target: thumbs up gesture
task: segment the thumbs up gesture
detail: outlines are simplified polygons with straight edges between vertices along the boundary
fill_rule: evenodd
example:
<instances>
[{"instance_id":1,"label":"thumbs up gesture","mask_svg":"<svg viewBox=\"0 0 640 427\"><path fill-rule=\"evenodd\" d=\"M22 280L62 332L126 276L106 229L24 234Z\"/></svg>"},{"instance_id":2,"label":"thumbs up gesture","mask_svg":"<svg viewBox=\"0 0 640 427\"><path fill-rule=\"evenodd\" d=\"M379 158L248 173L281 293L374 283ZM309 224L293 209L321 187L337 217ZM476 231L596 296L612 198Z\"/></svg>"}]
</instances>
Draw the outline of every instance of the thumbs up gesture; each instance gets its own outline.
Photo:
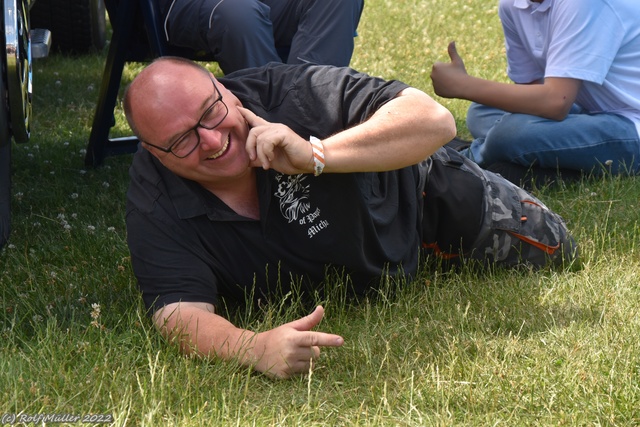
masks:
<instances>
[{"instance_id":1,"label":"thumbs up gesture","mask_svg":"<svg viewBox=\"0 0 640 427\"><path fill-rule=\"evenodd\" d=\"M463 98L464 88L469 76L466 71L465 65L456 48L455 41L448 44L448 54L450 58L450 62L436 62L432 67L431 77L435 93L440 96L447 98Z\"/></svg>"}]
</instances>

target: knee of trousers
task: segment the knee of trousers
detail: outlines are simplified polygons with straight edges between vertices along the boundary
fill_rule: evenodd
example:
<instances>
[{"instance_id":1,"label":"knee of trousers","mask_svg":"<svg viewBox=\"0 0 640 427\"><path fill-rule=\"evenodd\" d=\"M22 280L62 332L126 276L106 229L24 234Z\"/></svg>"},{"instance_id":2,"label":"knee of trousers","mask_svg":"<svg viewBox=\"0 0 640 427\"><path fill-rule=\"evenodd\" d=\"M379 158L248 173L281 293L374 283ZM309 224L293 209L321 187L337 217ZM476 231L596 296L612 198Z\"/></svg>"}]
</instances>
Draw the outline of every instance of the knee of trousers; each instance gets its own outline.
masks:
<instances>
[{"instance_id":1,"label":"knee of trousers","mask_svg":"<svg viewBox=\"0 0 640 427\"><path fill-rule=\"evenodd\" d=\"M263 3L257 0L216 0L208 3L212 6L207 8L206 12L210 17L215 7L215 16L216 22L222 22L226 28L235 28L239 31L246 32L251 32L257 27L262 26L267 21L270 26L269 7Z\"/></svg>"},{"instance_id":2,"label":"knee of trousers","mask_svg":"<svg viewBox=\"0 0 640 427\"><path fill-rule=\"evenodd\" d=\"M482 157L487 165L491 163L502 161L512 161L523 156L523 153L527 152L529 143L535 136L533 129L530 125L532 116L519 114L505 113L494 125L488 132L481 147Z\"/></svg>"}]
</instances>

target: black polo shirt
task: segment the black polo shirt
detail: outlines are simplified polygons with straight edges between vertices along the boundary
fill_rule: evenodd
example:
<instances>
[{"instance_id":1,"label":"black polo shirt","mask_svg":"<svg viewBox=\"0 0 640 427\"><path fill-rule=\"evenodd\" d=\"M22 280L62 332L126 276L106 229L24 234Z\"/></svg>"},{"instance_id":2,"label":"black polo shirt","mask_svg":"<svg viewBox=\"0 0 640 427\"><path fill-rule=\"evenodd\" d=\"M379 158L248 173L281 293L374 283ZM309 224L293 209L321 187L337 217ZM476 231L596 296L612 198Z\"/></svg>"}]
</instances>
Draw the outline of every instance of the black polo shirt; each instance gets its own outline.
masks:
<instances>
[{"instance_id":1,"label":"black polo shirt","mask_svg":"<svg viewBox=\"0 0 640 427\"><path fill-rule=\"evenodd\" d=\"M418 168L414 166L384 173L324 174L316 178L312 174L288 175L257 169L260 212L260 221L238 215L215 196L194 182L178 177L169 171L145 149L135 155L130 171L131 182L127 195L127 230L133 268L147 307L158 308L177 301L203 302L218 304L221 298L242 302L248 299L268 298L274 291L287 292L293 283L308 291L323 281L327 272L334 269L349 275L356 292L364 292L379 281L381 274L412 274L416 270L419 250L420 198L421 192ZM250 110L269 121L284 123L306 139L311 135L323 138L364 121L386 102L408 86L396 81L384 81L344 68L310 65L271 64L265 67L239 71L219 80Z\"/></svg>"}]
</instances>

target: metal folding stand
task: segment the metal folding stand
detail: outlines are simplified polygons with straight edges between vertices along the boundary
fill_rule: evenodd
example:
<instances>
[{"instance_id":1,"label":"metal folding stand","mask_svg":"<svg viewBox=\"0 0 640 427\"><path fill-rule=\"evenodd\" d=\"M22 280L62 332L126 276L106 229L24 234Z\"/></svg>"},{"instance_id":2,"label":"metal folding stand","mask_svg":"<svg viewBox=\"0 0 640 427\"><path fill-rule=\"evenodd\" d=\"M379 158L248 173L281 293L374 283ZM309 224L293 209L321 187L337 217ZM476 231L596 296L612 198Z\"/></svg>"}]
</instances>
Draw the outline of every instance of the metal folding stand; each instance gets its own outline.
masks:
<instances>
[{"instance_id":1,"label":"metal folding stand","mask_svg":"<svg viewBox=\"0 0 640 427\"><path fill-rule=\"evenodd\" d=\"M163 28L161 15L155 0L104 0L112 25L113 33L107 57L85 159L85 164L90 167L100 166L107 156L132 153L136 151L139 141L135 136L110 138L110 130L115 124L114 112L120 87L124 67L127 62L145 62L157 57L168 55L180 56L200 60L212 60L204 54L187 49L180 49L169 46L166 40Z\"/></svg>"}]
</instances>

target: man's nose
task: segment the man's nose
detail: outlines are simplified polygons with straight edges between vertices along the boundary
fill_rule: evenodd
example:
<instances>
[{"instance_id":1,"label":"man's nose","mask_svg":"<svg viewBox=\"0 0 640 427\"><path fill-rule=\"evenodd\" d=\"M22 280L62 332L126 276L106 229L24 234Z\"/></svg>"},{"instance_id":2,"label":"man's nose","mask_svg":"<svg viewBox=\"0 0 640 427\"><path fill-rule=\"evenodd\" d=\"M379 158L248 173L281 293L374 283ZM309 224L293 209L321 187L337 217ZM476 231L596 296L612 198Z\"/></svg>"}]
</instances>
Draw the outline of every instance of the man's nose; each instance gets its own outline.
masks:
<instances>
[{"instance_id":1,"label":"man's nose","mask_svg":"<svg viewBox=\"0 0 640 427\"><path fill-rule=\"evenodd\" d=\"M207 129L202 127L198 129L200 137L202 149L219 149L224 145L224 141L222 139L222 132L216 128L217 129Z\"/></svg>"}]
</instances>

